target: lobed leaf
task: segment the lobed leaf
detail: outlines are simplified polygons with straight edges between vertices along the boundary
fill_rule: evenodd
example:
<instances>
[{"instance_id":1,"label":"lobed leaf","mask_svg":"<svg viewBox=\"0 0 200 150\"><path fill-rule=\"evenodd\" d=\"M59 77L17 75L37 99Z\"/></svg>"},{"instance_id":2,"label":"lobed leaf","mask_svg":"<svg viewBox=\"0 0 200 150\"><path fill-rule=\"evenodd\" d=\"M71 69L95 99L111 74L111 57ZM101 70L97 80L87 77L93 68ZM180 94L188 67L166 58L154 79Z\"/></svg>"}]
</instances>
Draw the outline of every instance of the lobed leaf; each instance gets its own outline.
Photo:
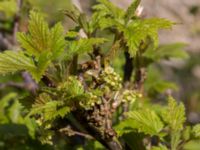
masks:
<instances>
[{"instance_id":1,"label":"lobed leaf","mask_svg":"<svg viewBox=\"0 0 200 150\"><path fill-rule=\"evenodd\" d=\"M88 38L83 38L77 41L69 41L67 47L68 45L68 50L64 57L65 57L66 60L71 60L69 59L73 58L74 55L80 55L82 54L91 52L93 50L93 46L96 45L98 45L104 43L106 40L103 38L92 38L86 39Z\"/></svg>"},{"instance_id":2,"label":"lobed leaf","mask_svg":"<svg viewBox=\"0 0 200 150\"><path fill-rule=\"evenodd\" d=\"M185 109L183 104L182 103L178 104L172 97L169 97L168 100L168 105L167 109L163 111L162 116L163 120L167 123L173 132L177 132L182 130L183 129L183 125L186 119L185 116Z\"/></svg>"},{"instance_id":3,"label":"lobed leaf","mask_svg":"<svg viewBox=\"0 0 200 150\"><path fill-rule=\"evenodd\" d=\"M32 59L28 57L21 51L18 52L14 51L6 50L8 51L6 51L2 53L0 53L0 74L15 73L13 72L19 71L26 70L30 73L33 73L34 70L36 70L36 67Z\"/></svg>"},{"instance_id":4,"label":"lobed leaf","mask_svg":"<svg viewBox=\"0 0 200 150\"><path fill-rule=\"evenodd\" d=\"M144 110L132 111L127 113L128 118L131 119L132 119L133 123L132 123L131 127L133 127L139 131L140 132L142 132L146 134L155 135L159 135L159 133L163 128L164 125L163 124L160 119L154 111L147 109L142 109Z\"/></svg>"},{"instance_id":5,"label":"lobed leaf","mask_svg":"<svg viewBox=\"0 0 200 150\"><path fill-rule=\"evenodd\" d=\"M99 12L99 13L103 13L104 14L109 15L115 18L123 18L124 14L124 13L123 9L120 8L114 5L114 4L107 0L98 0L99 4L96 5L92 8L95 10Z\"/></svg>"},{"instance_id":6,"label":"lobed leaf","mask_svg":"<svg viewBox=\"0 0 200 150\"><path fill-rule=\"evenodd\" d=\"M44 19L44 18L42 15L42 14L32 11L30 13L30 18L28 30L29 32L28 34L22 33L18 33L18 40L23 48L27 51L29 55L34 56L37 58L39 57L41 53L45 51L49 51L53 53L52 58L52 59L56 59L59 55L64 49L65 45L64 35L64 30L61 24L59 23L55 25L52 29L49 29L48 24Z\"/></svg>"},{"instance_id":7,"label":"lobed leaf","mask_svg":"<svg viewBox=\"0 0 200 150\"><path fill-rule=\"evenodd\" d=\"M145 41L147 37L150 37L154 42L154 47L157 47L158 45L158 30L161 29L168 29L172 27L173 23L165 19L159 18L150 18L152 19L139 20L135 20L129 24L128 24L127 28L125 28L122 30L124 34L124 36L127 42L127 46L129 47L129 52L132 57L135 56L136 53L142 41Z\"/></svg>"},{"instance_id":8,"label":"lobed leaf","mask_svg":"<svg viewBox=\"0 0 200 150\"><path fill-rule=\"evenodd\" d=\"M52 100L52 99L48 94L42 93L42 95L41 93L37 99L36 99L35 103L32 108L30 114L29 112L29 116L38 114L43 116L45 121L52 120L58 117L63 117L68 113L70 112L70 108L68 106L64 106L64 103L62 101L58 101Z\"/></svg>"}]
</instances>

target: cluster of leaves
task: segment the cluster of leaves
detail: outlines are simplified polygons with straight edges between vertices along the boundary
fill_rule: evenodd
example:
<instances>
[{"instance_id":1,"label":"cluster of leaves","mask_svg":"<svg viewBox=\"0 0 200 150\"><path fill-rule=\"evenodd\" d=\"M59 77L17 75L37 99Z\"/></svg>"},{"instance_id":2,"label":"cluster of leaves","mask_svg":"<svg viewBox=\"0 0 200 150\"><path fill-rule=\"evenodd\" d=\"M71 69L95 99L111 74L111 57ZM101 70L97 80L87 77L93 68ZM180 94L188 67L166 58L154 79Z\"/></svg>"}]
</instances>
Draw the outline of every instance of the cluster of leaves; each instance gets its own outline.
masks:
<instances>
[{"instance_id":1,"label":"cluster of leaves","mask_svg":"<svg viewBox=\"0 0 200 150\"><path fill-rule=\"evenodd\" d=\"M174 98L170 97L168 99L168 106L166 107L157 105L154 107L145 104L139 105L134 109L136 110L131 111L126 114L128 116L127 119L121 122L117 125L115 127L118 133L118 135L122 137L122 138L126 138L129 134L135 134L135 132L139 132L142 136L146 135L147 136L153 137L157 137L156 142L156 144L151 148L154 150L160 149L161 150L166 150L170 147L171 150L183 149L186 144L190 141L193 141L198 140L199 126L200 125L197 125L193 127L186 125L185 110L184 105L181 103L178 104ZM140 147L140 145L136 145L140 142L135 142L134 144L128 143L133 147Z\"/></svg>"},{"instance_id":2,"label":"cluster of leaves","mask_svg":"<svg viewBox=\"0 0 200 150\"><path fill-rule=\"evenodd\" d=\"M18 97L16 93L10 93L3 98L1 99L0 104L1 104L0 109L1 114L0 117L0 149L18 149L16 150L25 149L35 149L39 148L43 149L47 149L52 148L49 146L41 143L38 139L38 126L34 118L30 118L24 115L24 109L17 98Z\"/></svg>"},{"instance_id":3,"label":"cluster of leaves","mask_svg":"<svg viewBox=\"0 0 200 150\"><path fill-rule=\"evenodd\" d=\"M58 23L50 28L42 13L35 11L30 11L28 33L18 33L17 38L20 45L20 50L10 50L0 53L0 75L22 71L27 71L39 85L39 88L34 95L30 95L23 99L31 103L31 107L25 106L22 110L22 106L16 98L16 95L12 94L0 101L1 105L0 109L3 113L0 116L0 122L4 127L8 124L19 124L27 129L26 140L18 142L31 142L36 141L41 145L47 145L54 149L59 148L59 142L64 142L60 139L66 139L68 145L72 140L68 135L72 135L78 138L75 142L83 140L86 144L82 147L86 149L90 146L94 149L102 148L98 142L79 139L80 135L90 139L95 138L108 149L116 149L111 145L116 145L118 150L128 146L131 150L139 146L139 149L144 149L163 150L170 149L174 150L183 148L189 140L198 139L200 128L198 124L194 127L186 126L185 110L182 103L178 104L171 96L169 98L167 107L142 102L151 97L148 94L154 92L161 93L165 91L169 88L175 88L174 85L163 81L155 72L149 74L145 83L139 82L139 84L145 84L145 92L138 84L138 79L143 78L139 74L142 68L151 70L150 65L163 59L176 58L187 58L187 54L182 50L183 44L175 44L162 46L158 46L158 31L161 29L170 29L174 23L165 19L159 18L151 18L145 19L140 17L137 11L140 1L134 0L126 11L114 5L109 0L98 0L98 4L93 7L94 13L89 19L74 6L71 10L64 11L65 14L74 21L77 25L66 33L61 23ZM135 76L128 81L130 86L126 85L112 67L112 59L115 53L122 53L128 53L135 67L132 71ZM106 39L102 33L105 31L112 35L112 39ZM6 142L5 132L0 130L0 135L2 131L2 142ZM108 48L103 44L107 42L113 43ZM63 135L65 126L73 126L66 129L67 134ZM127 113L123 112L125 107L129 108ZM14 138L19 135L14 132ZM111 127L115 124L115 130ZM133 137L135 142L131 141ZM174 48L169 52L170 48ZM108 142L115 142L111 144Z\"/></svg>"}]
</instances>

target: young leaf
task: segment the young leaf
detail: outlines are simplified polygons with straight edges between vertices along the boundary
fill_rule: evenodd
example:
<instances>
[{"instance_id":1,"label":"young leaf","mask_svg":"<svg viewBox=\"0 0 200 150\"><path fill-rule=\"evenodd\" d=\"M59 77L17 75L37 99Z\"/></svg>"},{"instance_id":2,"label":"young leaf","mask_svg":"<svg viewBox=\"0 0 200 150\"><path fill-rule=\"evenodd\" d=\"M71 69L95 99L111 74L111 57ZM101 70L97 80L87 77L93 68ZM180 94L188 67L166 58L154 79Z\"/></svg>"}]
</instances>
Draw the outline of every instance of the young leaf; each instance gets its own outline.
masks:
<instances>
[{"instance_id":1,"label":"young leaf","mask_svg":"<svg viewBox=\"0 0 200 150\"><path fill-rule=\"evenodd\" d=\"M85 39L87 38L83 38L77 41L69 41L68 44L68 50L64 57L65 57L66 60L68 60L72 58L73 56L78 54L79 55L89 52L91 52L93 50L93 46L96 45L97 45L101 44L105 42L105 39L103 38L93 38Z\"/></svg>"},{"instance_id":2,"label":"young leaf","mask_svg":"<svg viewBox=\"0 0 200 150\"><path fill-rule=\"evenodd\" d=\"M173 23L165 19L159 18L150 18L152 19L139 20L135 20L128 25L126 29L125 27L122 31L124 32L124 36L127 42L127 46L129 47L129 52L132 57L135 56L136 53L142 41L145 41L147 37L149 37L153 39L154 43L154 47L157 47L158 45L158 30L161 29L168 29L172 27Z\"/></svg>"},{"instance_id":3,"label":"young leaf","mask_svg":"<svg viewBox=\"0 0 200 150\"><path fill-rule=\"evenodd\" d=\"M173 131L171 134L171 150L177 150L177 148L181 141L180 139L181 137L181 132L179 131Z\"/></svg>"},{"instance_id":4,"label":"young leaf","mask_svg":"<svg viewBox=\"0 0 200 150\"><path fill-rule=\"evenodd\" d=\"M9 119L6 113L8 112L4 109L7 108L8 110L9 105L11 100L16 98L17 96L17 94L15 93L11 93L7 95L0 100L0 113L1 111L0 116L0 121L1 125L3 123L8 123L10 119L10 117Z\"/></svg>"},{"instance_id":5,"label":"young leaf","mask_svg":"<svg viewBox=\"0 0 200 150\"><path fill-rule=\"evenodd\" d=\"M141 1L142 0L134 0L130 6L128 8L126 12L125 17L126 21L130 20L135 14L135 12L139 5Z\"/></svg>"},{"instance_id":6,"label":"young leaf","mask_svg":"<svg viewBox=\"0 0 200 150\"><path fill-rule=\"evenodd\" d=\"M195 136L195 137L200 138L200 124L198 124L194 126L192 130Z\"/></svg>"},{"instance_id":7,"label":"young leaf","mask_svg":"<svg viewBox=\"0 0 200 150\"><path fill-rule=\"evenodd\" d=\"M52 29L49 29L47 22L45 21L43 16L39 13L32 11L30 13L30 17L29 26L28 28L29 32L28 34L22 33L18 33L18 39L21 45L26 51L30 56L34 56L37 63L37 69L34 70L33 69L31 73L34 79L38 82L39 82L42 76L51 62L59 57L64 50L65 47L64 30L61 24L57 23Z\"/></svg>"},{"instance_id":8,"label":"young leaf","mask_svg":"<svg viewBox=\"0 0 200 150\"><path fill-rule=\"evenodd\" d=\"M99 11L104 14L106 15L110 15L112 17L116 18L120 19L118 18L123 18L124 14L124 11L118 7L114 5L114 4L107 0L99 0L97 1L101 4L98 4L93 7L95 11L96 10Z\"/></svg>"},{"instance_id":9,"label":"young leaf","mask_svg":"<svg viewBox=\"0 0 200 150\"><path fill-rule=\"evenodd\" d=\"M43 93L36 99L35 103L32 108L30 114L29 112L29 116L31 115L40 114L38 115L43 115L45 121L52 120L56 118L57 117L63 117L68 113L70 112L70 108L68 106L64 106L64 103L62 101L58 101L52 100L50 96L47 94Z\"/></svg>"},{"instance_id":10,"label":"young leaf","mask_svg":"<svg viewBox=\"0 0 200 150\"><path fill-rule=\"evenodd\" d=\"M155 135L159 135L159 133L163 128L163 124L160 119L154 111L147 109L143 109L141 110L128 112L128 114L127 112L128 118L133 120L133 122L131 126L131 127L135 127L133 128L138 129L139 132L142 132L146 134Z\"/></svg>"},{"instance_id":11,"label":"young leaf","mask_svg":"<svg viewBox=\"0 0 200 150\"><path fill-rule=\"evenodd\" d=\"M36 69L36 67L32 59L26 56L25 55L22 51L17 52L13 51L10 51L8 50L2 53L0 53L0 74L15 73L13 72L19 71L26 70L30 73L32 74Z\"/></svg>"},{"instance_id":12,"label":"young leaf","mask_svg":"<svg viewBox=\"0 0 200 150\"><path fill-rule=\"evenodd\" d=\"M53 53L53 58L51 59L55 59L64 49L65 45L64 35L63 34L64 30L61 24L59 23L57 24L50 30L47 23L42 15L42 14L32 11L30 13L30 17L29 26L28 28L29 34L22 33L18 33L18 40L23 48L27 51L29 55L34 56L37 58L38 58L41 53L45 51L49 51Z\"/></svg>"},{"instance_id":13,"label":"young leaf","mask_svg":"<svg viewBox=\"0 0 200 150\"><path fill-rule=\"evenodd\" d=\"M114 128L117 133L118 136L122 136L124 134L129 133L135 130L134 121L135 120L129 119L125 119L127 120L119 121L121 122L114 127Z\"/></svg>"},{"instance_id":14,"label":"young leaf","mask_svg":"<svg viewBox=\"0 0 200 150\"><path fill-rule=\"evenodd\" d=\"M172 97L169 97L168 100L168 106L166 110L162 113L162 117L163 119L169 126L173 132L177 132L182 130L183 129L183 125L186 119L185 116L185 109L183 104L182 103L178 104Z\"/></svg>"},{"instance_id":15,"label":"young leaf","mask_svg":"<svg viewBox=\"0 0 200 150\"><path fill-rule=\"evenodd\" d=\"M65 45L64 33L64 29L62 25L60 24L62 23L58 23L50 30L49 39L49 48L51 52L52 50L52 58L53 60L59 57L62 52L64 51L66 44Z\"/></svg>"},{"instance_id":16,"label":"young leaf","mask_svg":"<svg viewBox=\"0 0 200 150\"><path fill-rule=\"evenodd\" d=\"M121 30L125 29L125 25L124 27L123 22L121 22L115 19L111 18L101 18L101 20L99 22L99 26L101 30L112 27L118 28L116 29Z\"/></svg>"}]
</instances>

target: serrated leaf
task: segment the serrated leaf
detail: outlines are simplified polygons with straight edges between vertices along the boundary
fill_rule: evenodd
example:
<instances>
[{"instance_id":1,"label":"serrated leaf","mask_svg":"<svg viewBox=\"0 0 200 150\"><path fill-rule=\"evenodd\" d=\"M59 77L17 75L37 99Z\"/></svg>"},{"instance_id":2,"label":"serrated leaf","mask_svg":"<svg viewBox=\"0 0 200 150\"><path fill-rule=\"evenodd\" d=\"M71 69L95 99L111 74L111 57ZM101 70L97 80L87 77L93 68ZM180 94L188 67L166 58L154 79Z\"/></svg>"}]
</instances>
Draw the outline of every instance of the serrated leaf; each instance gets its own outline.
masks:
<instances>
[{"instance_id":1,"label":"serrated leaf","mask_svg":"<svg viewBox=\"0 0 200 150\"><path fill-rule=\"evenodd\" d=\"M171 142L170 140L172 150L176 150L181 141L180 139L181 137L181 132L183 129L183 125L186 119L185 116L185 109L183 104L182 103L178 104L174 98L170 97L168 99L168 106L166 110L165 108L161 114L162 117L165 122L169 126L170 130Z\"/></svg>"},{"instance_id":2,"label":"serrated leaf","mask_svg":"<svg viewBox=\"0 0 200 150\"><path fill-rule=\"evenodd\" d=\"M146 134L155 135L159 135L159 133L163 128L164 125L163 124L160 119L154 111L147 109L142 109L144 110L132 111L127 113L128 118L133 120L133 122L131 126L132 127L133 127L139 131L140 132L142 132Z\"/></svg>"},{"instance_id":3,"label":"serrated leaf","mask_svg":"<svg viewBox=\"0 0 200 150\"><path fill-rule=\"evenodd\" d=\"M176 100L171 97L169 97L168 100L168 105L167 109L163 111L162 116L163 120L167 123L172 131L175 132L181 131L183 129L183 125L186 119L185 116L185 108L183 104L181 103L178 104L176 101Z\"/></svg>"},{"instance_id":4,"label":"serrated leaf","mask_svg":"<svg viewBox=\"0 0 200 150\"><path fill-rule=\"evenodd\" d=\"M192 130L193 134L194 132L195 137L200 138L200 124L198 124L194 126Z\"/></svg>"},{"instance_id":5,"label":"serrated leaf","mask_svg":"<svg viewBox=\"0 0 200 150\"><path fill-rule=\"evenodd\" d=\"M37 63L37 68L36 68L30 72L29 70L28 70L36 81L39 82L41 78L45 73L45 72L49 65L53 60L55 60L61 55L65 48L64 30L61 24L57 23L53 28L49 29L48 24L44 19L43 15L37 12L31 11L30 14L30 18L28 30L29 32L28 34L22 33L18 33L18 39L21 45L31 57L34 56L35 60Z\"/></svg>"},{"instance_id":6,"label":"serrated leaf","mask_svg":"<svg viewBox=\"0 0 200 150\"><path fill-rule=\"evenodd\" d=\"M64 49L65 45L64 35L63 34L64 30L61 24L59 23L55 25L52 29L49 29L47 22L44 19L43 15L39 13L32 11L30 13L30 17L28 30L29 32L28 34L22 33L18 33L18 40L23 48L32 56L32 55L38 58L41 53L45 51L51 51L53 54L53 58L51 59L55 59Z\"/></svg>"},{"instance_id":7,"label":"serrated leaf","mask_svg":"<svg viewBox=\"0 0 200 150\"><path fill-rule=\"evenodd\" d=\"M126 29L125 27L122 31L124 32L124 36L127 42L127 46L129 47L129 52L132 57L135 56L136 53L142 41L145 41L147 37L151 37L149 38L153 39L154 45L154 47L156 47L158 46L158 30L163 29L168 29L172 27L173 23L165 19L159 18L150 18L152 19L136 20L135 20L128 25Z\"/></svg>"},{"instance_id":8,"label":"serrated leaf","mask_svg":"<svg viewBox=\"0 0 200 150\"><path fill-rule=\"evenodd\" d=\"M99 26L101 30L108 28L114 27L118 29L118 30L122 30L126 27L123 25L123 22L121 22L118 20L111 18L104 18L106 17L102 18L101 19L99 22Z\"/></svg>"},{"instance_id":9,"label":"serrated leaf","mask_svg":"<svg viewBox=\"0 0 200 150\"><path fill-rule=\"evenodd\" d=\"M30 73L32 73L35 69L36 71L36 67L32 59L28 57L21 51L18 52L14 51L6 50L8 51L6 51L2 53L0 53L0 74L15 73L13 72L19 71L26 70Z\"/></svg>"},{"instance_id":10,"label":"serrated leaf","mask_svg":"<svg viewBox=\"0 0 200 150\"><path fill-rule=\"evenodd\" d=\"M0 54L0 74L2 75L10 73L14 73L18 71L28 71L37 82L39 82L47 67L50 62L50 60L48 56L48 53L41 54L39 58L37 66L35 64L32 58L28 56L25 55L23 51L17 51L19 52L13 51L8 50Z\"/></svg>"},{"instance_id":11,"label":"serrated leaf","mask_svg":"<svg viewBox=\"0 0 200 150\"><path fill-rule=\"evenodd\" d=\"M128 8L126 12L125 17L126 21L130 20L135 14L135 12L139 5L141 1L142 0L134 0Z\"/></svg>"},{"instance_id":12,"label":"serrated leaf","mask_svg":"<svg viewBox=\"0 0 200 150\"><path fill-rule=\"evenodd\" d=\"M106 40L103 38L92 38L86 39L88 38L83 38L77 41L69 41L68 44L68 49L66 54L64 55L66 56L62 56L67 60L69 60L75 55L81 55L85 53L91 52L93 50L93 46L96 45L98 45L104 43Z\"/></svg>"},{"instance_id":13,"label":"serrated leaf","mask_svg":"<svg viewBox=\"0 0 200 150\"><path fill-rule=\"evenodd\" d=\"M64 11L65 15L69 17L71 19L76 23L80 22L79 21L79 17L81 13L79 9L78 9L74 4L70 10L66 10Z\"/></svg>"},{"instance_id":14,"label":"serrated leaf","mask_svg":"<svg viewBox=\"0 0 200 150\"><path fill-rule=\"evenodd\" d=\"M105 14L106 15L110 15L115 18L123 18L124 14L124 11L118 7L114 5L114 4L107 0L98 0L99 3L101 3L96 5L92 8L95 10Z\"/></svg>"},{"instance_id":15,"label":"serrated leaf","mask_svg":"<svg viewBox=\"0 0 200 150\"><path fill-rule=\"evenodd\" d=\"M120 123L114 127L115 131L116 131L118 136L122 136L124 134L129 133L135 130L135 126L132 124L134 124L134 120L130 119L125 119L127 120L120 121Z\"/></svg>"},{"instance_id":16,"label":"serrated leaf","mask_svg":"<svg viewBox=\"0 0 200 150\"><path fill-rule=\"evenodd\" d=\"M60 84L58 88L62 95L64 92L65 96L64 98L69 100L75 98L73 97L78 97L83 95L84 93L84 88L81 83L76 77L72 76L70 76L67 81L68 82L65 82L61 84Z\"/></svg>"},{"instance_id":17,"label":"serrated leaf","mask_svg":"<svg viewBox=\"0 0 200 150\"><path fill-rule=\"evenodd\" d=\"M68 113L70 112L70 108L68 106L64 106L64 102L62 101L58 101L52 100L52 99L48 94L42 93L42 95L41 93L37 99L36 99L35 103L32 108L30 114L29 112L29 116L38 114L43 116L45 121L52 120L58 117L63 117Z\"/></svg>"},{"instance_id":18,"label":"serrated leaf","mask_svg":"<svg viewBox=\"0 0 200 150\"><path fill-rule=\"evenodd\" d=\"M60 54L64 51L66 44L65 45L64 33L64 29L62 25L60 24L62 23L58 23L50 30L49 45L50 51L52 51L52 55L53 53L52 58L53 60L60 56Z\"/></svg>"}]
</instances>

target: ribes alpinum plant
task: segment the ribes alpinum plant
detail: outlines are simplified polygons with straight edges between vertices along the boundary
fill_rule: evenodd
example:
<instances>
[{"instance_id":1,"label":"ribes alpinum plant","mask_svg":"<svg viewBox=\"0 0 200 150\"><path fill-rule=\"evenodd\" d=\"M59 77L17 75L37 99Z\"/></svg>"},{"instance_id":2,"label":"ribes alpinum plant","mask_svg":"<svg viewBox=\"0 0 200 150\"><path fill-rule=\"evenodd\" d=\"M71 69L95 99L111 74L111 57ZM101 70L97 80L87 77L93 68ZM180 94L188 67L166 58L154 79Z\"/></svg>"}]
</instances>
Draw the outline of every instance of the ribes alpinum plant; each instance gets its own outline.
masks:
<instances>
[{"instance_id":1,"label":"ribes alpinum plant","mask_svg":"<svg viewBox=\"0 0 200 150\"><path fill-rule=\"evenodd\" d=\"M91 16L87 16L74 6L72 9L61 11L74 22L74 27L66 31L60 22L50 26L46 20L43 13L32 9L29 14L28 31L17 33L17 37L19 48L5 51L0 53L0 76L22 72L28 73L33 79L37 87L26 94L22 95L15 93L11 93L4 97L0 102L0 149L54 149L58 150L62 149L93 150L99 149L120 150L181 150L186 148L189 142L198 140L200 137L200 125L190 126L186 121L185 109L183 104L176 101L170 94L166 95L168 102L167 106L152 103L154 93L163 93L168 89L176 89L175 85L162 80L156 71L154 64L162 59L177 58L187 58L187 54L182 50L183 44L173 44L165 46L159 46L158 41L158 31L161 29L171 29L176 23L162 18L143 18L138 10L141 0L133 0L132 4L125 10L121 9L107 0L98 0L98 3L92 7L93 13Z\"/></svg>"}]
</instances>

